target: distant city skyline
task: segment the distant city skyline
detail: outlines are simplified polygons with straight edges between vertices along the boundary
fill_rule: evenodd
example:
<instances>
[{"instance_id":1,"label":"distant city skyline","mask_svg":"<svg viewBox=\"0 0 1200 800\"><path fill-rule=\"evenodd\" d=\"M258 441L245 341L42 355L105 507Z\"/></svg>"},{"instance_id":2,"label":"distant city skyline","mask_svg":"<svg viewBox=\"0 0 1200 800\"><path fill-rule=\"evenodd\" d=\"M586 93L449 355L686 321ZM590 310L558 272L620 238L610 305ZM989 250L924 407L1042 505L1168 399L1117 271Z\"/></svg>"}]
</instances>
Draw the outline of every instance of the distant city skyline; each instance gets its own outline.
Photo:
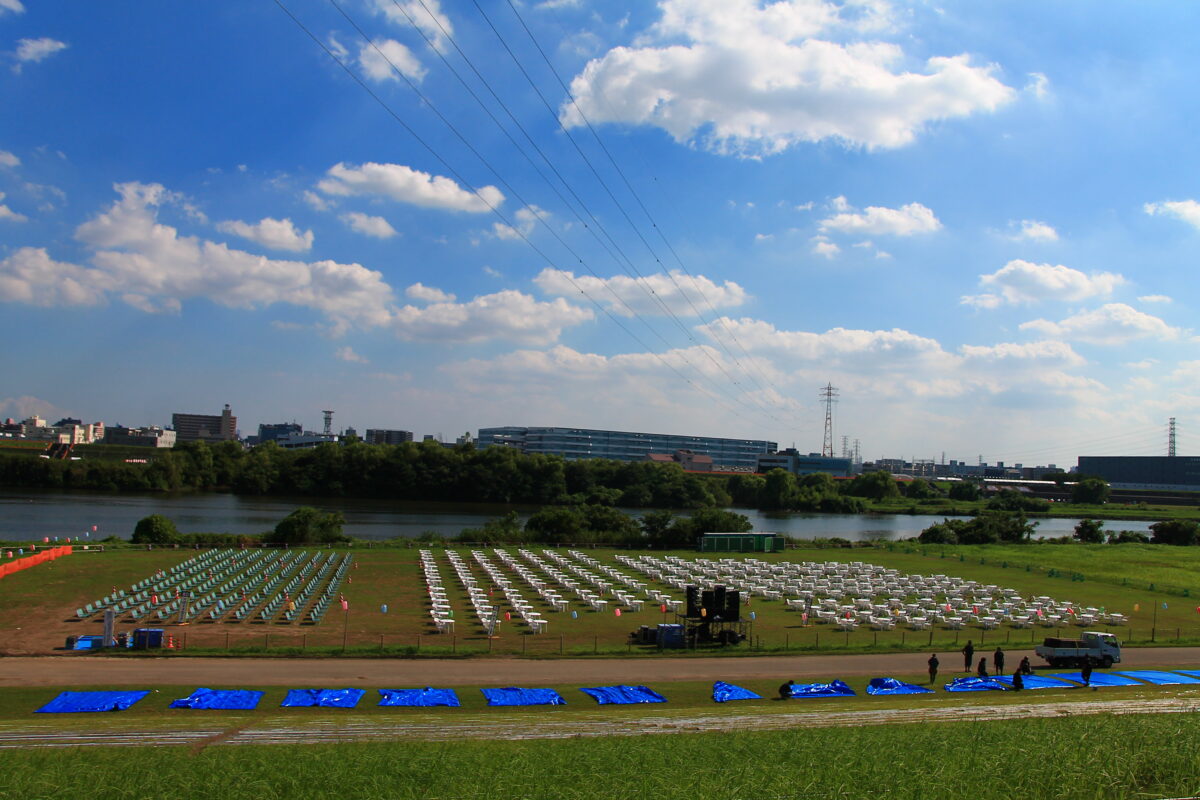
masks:
<instances>
[{"instance_id":1,"label":"distant city skyline","mask_svg":"<svg viewBox=\"0 0 1200 800\"><path fill-rule=\"evenodd\" d=\"M1071 465L1079 455L1165 455L1168 417L1178 419L1177 453L1200 453L1200 358L1194 320L1200 307L1200 152L1194 146L1200 5L1149 1L1128 7L1081 2L932 5L914 0L647 0L618 4L579 0L484 5L450 0L348 0L342 4L152 4L122 9L0 1L0 104L10 122L0 132L0 417L69 416L121 425L169 425L171 413L216 414L229 402L250 434L259 423L293 421L320 432L322 409L336 409L336 425L459 436L486 426L540 425L768 440L820 453L824 434L820 386L838 387L833 450L857 439L864 457Z\"/></svg>"}]
</instances>

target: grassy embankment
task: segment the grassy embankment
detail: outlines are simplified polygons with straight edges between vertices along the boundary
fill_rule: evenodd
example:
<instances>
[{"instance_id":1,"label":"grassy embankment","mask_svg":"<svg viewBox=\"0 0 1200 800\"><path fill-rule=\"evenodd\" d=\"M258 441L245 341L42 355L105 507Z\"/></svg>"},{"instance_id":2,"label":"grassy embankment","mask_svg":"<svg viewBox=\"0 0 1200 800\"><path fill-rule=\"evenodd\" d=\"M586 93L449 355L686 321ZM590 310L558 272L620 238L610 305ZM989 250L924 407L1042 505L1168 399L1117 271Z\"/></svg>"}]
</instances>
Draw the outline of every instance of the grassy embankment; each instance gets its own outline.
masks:
<instances>
[{"instance_id":1,"label":"grassy embankment","mask_svg":"<svg viewBox=\"0 0 1200 800\"><path fill-rule=\"evenodd\" d=\"M642 612L597 613L575 600L566 614L542 610L551 623L547 635L528 635L516 620L503 623L498 638L488 639L470 612L467 598L447 562L442 561L442 576L459 623L455 636L432 634L415 548L378 548L355 551L355 566L342 590L351 605L348 616L332 609L321 625L198 622L185 626L165 626L194 653L341 654L344 642L349 654L417 655L522 654L531 656L652 654L654 649L629 645L628 634L639 626L675 621L649 602ZM1127 614L1132 624L1111 629L1129 644L1200 642L1200 617L1196 610L1200 589L1200 549L1144 545L919 546L900 542L871 548L790 550L783 554L757 555L765 560L865 561L917 574L948 574L1013 588L1025 595L1045 595ZM80 553L15 574L0 581L0 607L17 610L0 618L0 639L10 651L45 652L60 646L67 635L100 632L99 617L74 623L74 609L195 554L191 550L118 551ZM785 611L783 602L754 598L744 613L754 612L753 642L717 651L730 655L791 652L950 650L969 638L985 645L1025 646L1057 632L1052 628L951 631L940 627L931 632L858 630L847 635L822 625L804 625L798 613ZM615 564L616 550L591 551L604 563ZM117 629L126 631L138 625L124 617ZM526 598L536 601L536 593L522 585ZM685 551L678 554L693 559L700 554ZM681 598L683 592L662 587Z\"/></svg>"}]
</instances>

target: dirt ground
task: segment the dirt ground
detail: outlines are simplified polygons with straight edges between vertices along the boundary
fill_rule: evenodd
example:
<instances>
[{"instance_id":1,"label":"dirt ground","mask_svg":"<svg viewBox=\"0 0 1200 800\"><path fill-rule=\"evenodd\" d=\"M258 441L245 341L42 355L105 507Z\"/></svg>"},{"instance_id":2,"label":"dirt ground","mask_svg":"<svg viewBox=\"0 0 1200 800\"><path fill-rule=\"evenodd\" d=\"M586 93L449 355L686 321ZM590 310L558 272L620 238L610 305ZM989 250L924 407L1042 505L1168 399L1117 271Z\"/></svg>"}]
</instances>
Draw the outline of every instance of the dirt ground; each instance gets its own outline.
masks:
<instances>
[{"instance_id":1,"label":"dirt ground","mask_svg":"<svg viewBox=\"0 0 1200 800\"><path fill-rule=\"evenodd\" d=\"M394 659L192 658L184 656L113 658L81 653L61 656L0 658L0 686L174 685L235 686L353 685L359 687L533 685L573 683L648 683L656 681L769 680L858 676L924 675L928 654L817 655L760 657L602 659L468 659L456 660ZM1126 649L1120 667L1132 669L1152 667L1200 668L1200 647ZM941 676L948 680L963 674L960 654L940 653ZM1006 651L1008 667L1014 667L1026 655L1037 666L1041 661L1028 650Z\"/></svg>"}]
</instances>

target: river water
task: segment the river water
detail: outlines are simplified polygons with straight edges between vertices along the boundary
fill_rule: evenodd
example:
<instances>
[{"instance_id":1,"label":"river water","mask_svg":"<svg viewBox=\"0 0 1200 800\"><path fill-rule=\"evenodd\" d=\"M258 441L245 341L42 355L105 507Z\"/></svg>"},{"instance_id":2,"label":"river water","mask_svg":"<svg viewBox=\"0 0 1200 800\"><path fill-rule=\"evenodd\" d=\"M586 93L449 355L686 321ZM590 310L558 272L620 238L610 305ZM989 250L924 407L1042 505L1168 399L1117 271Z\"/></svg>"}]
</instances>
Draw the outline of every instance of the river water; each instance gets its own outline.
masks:
<instances>
[{"instance_id":1,"label":"river water","mask_svg":"<svg viewBox=\"0 0 1200 800\"><path fill-rule=\"evenodd\" d=\"M0 541L81 537L85 542L111 536L129 538L138 520L155 512L171 518L182 532L207 532L255 534L270 530L298 506L307 505L329 511L340 511L346 518L345 532L354 538L381 540L397 537L415 537L429 531L448 537L457 535L465 528L476 528L511 509L503 506L400 502L368 499L257 497L215 493L195 494L118 494L37 490L0 490ZM732 509L748 517L756 530L777 532L797 539L840 537L851 541L910 538L944 518L930 515L836 515L805 513L770 513L747 509ZM1078 519L1041 519L1036 535L1040 537L1070 536ZM1117 521L1106 523L1107 529L1147 531L1150 521ZM515 508L524 520L534 509ZM630 509L629 513L637 517L642 511Z\"/></svg>"}]
</instances>

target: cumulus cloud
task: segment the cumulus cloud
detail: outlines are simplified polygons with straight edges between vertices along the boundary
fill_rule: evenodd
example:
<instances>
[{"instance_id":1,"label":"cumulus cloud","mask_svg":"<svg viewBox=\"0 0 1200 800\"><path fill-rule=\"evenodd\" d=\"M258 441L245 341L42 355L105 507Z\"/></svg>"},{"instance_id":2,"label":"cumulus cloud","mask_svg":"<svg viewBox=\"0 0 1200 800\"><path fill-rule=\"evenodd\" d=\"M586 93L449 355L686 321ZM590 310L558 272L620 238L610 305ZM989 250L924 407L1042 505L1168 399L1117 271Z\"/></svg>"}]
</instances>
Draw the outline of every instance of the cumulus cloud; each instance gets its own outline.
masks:
<instances>
[{"instance_id":1,"label":"cumulus cloud","mask_svg":"<svg viewBox=\"0 0 1200 800\"><path fill-rule=\"evenodd\" d=\"M1164 201L1156 203L1145 203L1144 208L1145 213L1152 215L1172 216L1200 230L1200 204L1195 200L1189 199L1180 201Z\"/></svg>"},{"instance_id":2,"label":"cumulus cloud","mask_svg":"<svg viewBox=\"0 0 1200 800\"><path fill-rule=\"evenodd\" d=\"M1140 302L1149 303L1169 303L1173 302L1172 298L1168 296L1159 294L1155 294L1151 295L1144 295L1137 298Z\"/></svg>"},{"instance_id":3,"label":"cumulus cloud","mask_svg":"<svg viewBox=\"0 0 1200 800\"><path fill-rule=\"evenodd\" d=\"M498 238L504 240L518 240L531 235L539 219L544 223L548 222L550 214L537 206L532 204L516 211L514 215L514 226L498 222L493 224L493 234Z\"/></svg>"},{"instance_id":4,"label":"cumulus cloud","mask_svg":"<svg viewBox=\"0 0 1200 800\"><path fill-rule=\"evenodd\" d=\"M112 277L104 272L54 260L44 248L23 247L0 262L0 300L44 307L96 305L105 302L105 291L115 287Z\"/></svg>"},{"instance_id":5,"label":"cumulus cloud","mask_svg":"<svg viewBox=\"0 0 1200 800\"><path fill-rule=\"evenodd\" d=\"M369 363L368 359L358 354L349 346L344 346L336 350L334 354L337 359L348 362L355 363L360 363L364 364Z\"/></svg>"},{"instance_id":6,"label":"cumulus cloud","mask_svg":"<svg viewBox=\"0 0 1200 800\"><path fill-rule=\"evenodd\" d=\"M963 297L961 303L989 310L1005 304L1022 304L1045 300L1074 301L1111 294L1114 288L1126 282L1122 275L1106 272L1089 274L1061 265L1038 264L1022 260L1013 260L994 273L980 276L980 284L991 291L983 294Z\"/></svg>"},{"instance_id":7,"label":"cumulus cloud","mask_svg":"<svg viewBox=\"0 0 1200 800\"><path fill-rule=\"evenodd\" d=\"M220 221L216 226L218 230L255 242L271 249L301 252L311 249L314 238L313 232L309 230L300 232L289 218L281 219L264 218L257 223L252 224L241 221Z\"/></svg>"},{"instance_id":8,"label":"cumulus cloud","mask_svg":"<svg viewBox=\"0 0 1200 800\"><path fill-rule=\"evenodd\" d=\"M386 239L396 236L397 232L387 220L381 217L373 216L358 212L349 212L341 215L340 219L355 231L375 238Z\"/></svg>"},{"instance_id":9,"label":"cumulus cloud","mask_svg":"<svg viewBox=\"0 0 1200 800\"><path fill-rule=\"evenodd\" d=\"M13 211L6 205L2 202L6 197L5 193L0 192L0 221L19 222L25 222L28 218L24 215Z\"/></svg>"},{"instance_id":10,"label":"cumulus cloud","mask_svg":"<svg viewBox=\"0 0 1200 800\"><path fill-rule=\"evenodd\" d=\"M373 5L376 12L382 14L390 21L407 31L411 25L416 25L424 35L430 39L436 49L443 50L447 36L453 34L453 27L450 21L442 11L438 0L404 0L400 2L393 0L374 0Z\"/></svg>"},{"instance_id":11,"label":"cumulus cloud","mask_svg":"<svg viewBox=\"0 0 1200 800\"><path fill-rule=\"evenodd\" d=\"M463 189L452 179L419 171L397 164L367 162L358 167L339 162L327 171L327 177L318 183L318 188L326 194L337 196L381 196L422 207L474 213L483 213L501 205L504 200L503 194L493 186L485 186L474 192Z\"/></svg>"},{"instance_id":12,"label":"cumulus cloud","mask_svg":"<svg viewBox=\"0 0 1200 800\"><path fill-rule=\"evenodd\" d=\"M1052 340L1045 340L1028 343L1002 343L990 346L963 345L959 350L967 359L977 362L991 364L1025 364L1035 361L1045 364L1053 363L1069 367L1080 367L1087 362L1065 342Z\"/></svg>"},{"instance_id":13,"label":"cumulus cloud","mask_svg":"<svg viewBox=\"0 0 1200 800\"><path fill-rule=\"evenodd\" d=\"M320 211L326 211L333 207L335 203L310 190L304 190L302 197L306 204L315 210Z\"/></svg>"},{"instance_id":14,"label":"cumulus cloud","mask_svg":"<svg viewBox=\"0 0 1200 800\"><path fill-rule=\"evenodd\" d=\"M841 252L841 248L836 244L829 241L827 237L823 236L816 236L811 239L812 245L811 252L816 255L829 259L833 259Z\"/></svg>"},{"instance_id":15,"label":"cumulus cloud","mask_svg":"<svg viewBox=\"0 0 1200 800\"><path fill-rule=\"evenodd\" d=\"M418 282L408 287L405 291L406 296L414 300L432 303L450 303L457 299L455 295L444 291L435 287L430 287Z\"/></svg>"},{"instance_id":16,"label":"cumulus cloud","mask_svg":"<svg viewBox=\"0 0 1200 800\"><path fill-rule=\"evenodd\" d=\"M14 73L20 73L24 64L40 62L65 49L69 46L67 43L46 37L34 39L25 38L19 39L14 56L17 62L12 68Z\"/></svg>"},{"instance_id":17,"label":"cumulus cloud","mask_svg":"<svg viewBox=\"0 0 1200 800\"><path fill-rule=\"evenodd\" d=\"M563 297L578 297L581 289L597 302L616 314L628 316L632 313L654 315L665 314L664 306L676 315L693 316L698 310L702 313L710 305L715 308L740 306L747 301L748 295L740 285L731 281L719 284L702 275L691 277L678 270L647 275L640 280L622 274L604 279L588 275L576 275L569 271L546 268L533 281L545 294Z\"/></svg>"},{"instance_id":18,"label":"cumulus cloud","mask_svg":"<svg viewBox=\"0 0 1200 800\"><path fill-rule=\"evenodd\" d=\"M820 230L863 235L884 235L909 236L937 231L943 226L931 210L919 203L910 203L898 209L883 207L868 207L862 212L851 210L844 197L835 198L834 205L840 212L820 222Z\"/></svg>"},{"instance_id":19,"label":"cumulus cloud","mask_svg":"<svg viewBox=\"0 0 1200 800\"><path fill-rule=\"evenodd\" d=\"M1049 80L1045 74L1035 72L1028 75L1029 79L1025 87L1025 91L1031 94L1039 100L1044 99L1049 95L1049 88L1050 84Z\"/></svg>"},{"instance_id":20,"label":"cumulus cloud","mask_svg":"<svg viewBox=\"0 0 1200 800\"><path fill-rule=\"evenodd\" d=\"M558 338L564 328L581 324L595 317L591 311L570 304L561 298L545 303L518 291L507 290L477 297L466 303L438 302L422 307L407 305L396 310L393 328L402 339L448 343L464 343L498 339L506 339L533 345L549 344Z\"/></svg>"},{"instance_id":21,"label":"cumulus cloud","mask_svg":"<svg viewBox=\"0 0 1200 800\"><path fill-rule=\"evenodd\" d=\"M8 151L0 150L0 167L15 167L20 165L21 161L16 155Z\"/></svg>"},{"instance_id":22,"label":"cumulus cloud","mask_svg":"<svg viewBox=\"0 0 1200 800\"><path fill-rule=\"evenodd\" d=\"M391 80L401 80L397 72L415 81L421 81L427 72L414 54L403 44L391 39L375 39L368 43L363 43L360 47L358 59L360 67L369 79L379 82Z\"/></svg>"},{"instance_id":23,"label":"cumulus cloud","mask_svg":"<svg viewBox=\"0 0 1200 800\"><path fill-rule=\"evenodd\" d=\"M1174 340L1183 335L1183 331L1168 325L1161 319L1136 310L1126 304L1111 303L1094 310L1077 313L1058 322L1039 319L1021 324L1020 329L1035 331L1045 336L1101 345L1117 345L1140 339Z\"/></svg>"},{"instance_id":24,"label":"cumulus cloud","mask_svg":"<svg viewBox=\"0 0 1200 800\"><path fill-rule=\"evenodd\" d=\"M23 4L18 0L0 0L0 17L7 13L21 14L25 11Z\"/></svg>"},{"instance_id":25,"label":"cumulus cloud","mask_svg":"<svg viewBox=\"0 0 1200 800\"><path fill-rule=\"evenodd\" d=\"M1015 241L1041 241L1046 242L1059 240L1058 233L1053 227L1046 223L1034 220L1022 220L1018 222L1010 223L1010 228L1016 229L1008 237Z\"/></svg>"},{"instance_id":26,"label":"cumulus cloud","mask_svg":"<svg viewBox=\"0 0 1200 800\"><path fill-rule=\"evenodd\" d=\"M752 352L771 353L809 362L822 362L832 366L844 366L849 363L888 365L892 367L919 362L948 363L952 356L935 340L900 329L870 331L854 329L834 328L822 333L780 330L770 323L762 320L726 318L698 329L712 337L715 330L718 336L725 330L732 331L739 341Z\"/></svg>"},{"instance_id":27,"label":"cumulus cloud","mask_svg":"<svg viewBox=\"0 0 1200 800\"><path fill-rule=\"evenodd\" d=\"M588 63L570 85L577 104L565 103L559 113L566 126L582 125L584 115L592 122L619 122L660 127L678 141L693 143L719 153L755 156L777 153L797 143L830 140L871 149L907 146L930 122L994 110L1013 98L1015 92L995 78L991 66L974 66L967 54L928 58L920 71L906 71L901 65L908 59L900 45L862 39L855 32L886 27L886 15L855 14L864 4L837 4L824 0L795 0L762 5L756 0L662 0L661 19L632 46L616 47ZM846 43L833 41L840 36L853 40Z\"/></svg>"}]
</instances>

